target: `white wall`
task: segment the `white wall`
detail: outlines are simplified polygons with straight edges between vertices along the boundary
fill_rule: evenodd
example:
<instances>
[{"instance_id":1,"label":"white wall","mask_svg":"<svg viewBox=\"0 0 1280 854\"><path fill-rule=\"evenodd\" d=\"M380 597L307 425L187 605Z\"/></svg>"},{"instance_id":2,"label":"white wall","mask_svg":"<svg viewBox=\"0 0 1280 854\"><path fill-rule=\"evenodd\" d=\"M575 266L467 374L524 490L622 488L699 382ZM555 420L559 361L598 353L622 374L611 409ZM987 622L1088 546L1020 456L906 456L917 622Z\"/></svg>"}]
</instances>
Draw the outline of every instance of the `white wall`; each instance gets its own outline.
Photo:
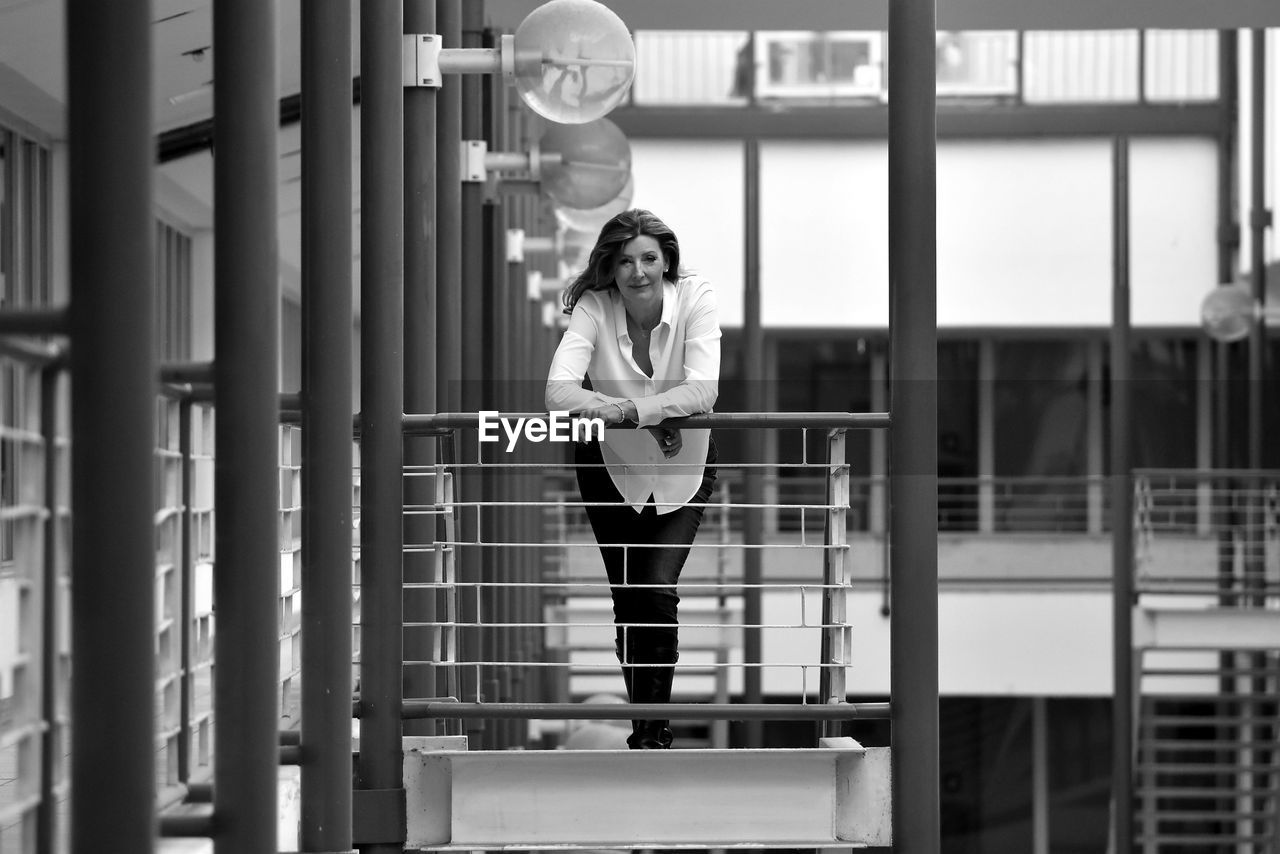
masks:
<instances>
[{"instance_id":1,"label":"white wall","mask_svg":"<svg viewBox=\"0 0 1280 854\"><path fill-rule=\"evenodd\" d=\"M940 326L1072 327L1109 325L1111 316L1112 254L1111 146L1108 140L950 141L937 146L938 320ZM887 145L883 142L781 141L761 145L761 278L763 323L773 327L885 327L888 317ZM1136 326L1196 326L1201 298L1216 282L1216 168L1213 142L1194 139L1142 139L1131 145L1130 196L1132 319ZM632 145L638 205L652 208L676 227L691 259L720 289L724 326L741 324L743 154L738 144L638 140Z\"/></svg>"},{"instance_id":2,"label":"white wall","mask_svg":"<svg viewBox=\"0 0 1280 854\"><path fill-rule=\"evenodd\" d=\"M708 279L716 289L720 305L720 322L724 327L741 327L744 269L743 229L744 225L743 175L744 159L741 143L730 141L707 141L695 143L637 140L632 142L632 171L635 187L634 206L651 210L674 230L680 243L683 266Z\"/></svg>"}]
</instances>

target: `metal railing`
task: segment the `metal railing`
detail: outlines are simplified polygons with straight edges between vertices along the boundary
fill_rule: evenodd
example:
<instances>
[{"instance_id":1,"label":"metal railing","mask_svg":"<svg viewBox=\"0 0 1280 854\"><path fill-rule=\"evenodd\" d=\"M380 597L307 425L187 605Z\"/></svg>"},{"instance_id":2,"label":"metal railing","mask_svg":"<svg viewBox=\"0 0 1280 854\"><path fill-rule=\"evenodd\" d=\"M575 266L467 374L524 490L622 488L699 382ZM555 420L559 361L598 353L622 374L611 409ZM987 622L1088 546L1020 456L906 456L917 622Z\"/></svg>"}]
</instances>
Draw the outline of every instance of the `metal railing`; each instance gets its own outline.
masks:
<instances>
[{"instance_id":1,"label":"metal railing","mask_svg":"<svg viewBox=\"0 0 1280 854\"><path fill-rule=\"evenodd\" d=\"M0 337L0 391L11 404L0 427L0 454L4 460L0 507L0 775L0 853L67 850L66 813L71 720L70 573L69 445L60 413L66 402L60 382L66 367L64 347ZM201 393L188 386L165 385L156 401L155 497L155 726L154 763L157 809L166 810L184 800L208 801L214 737L213 688L215 618L212 591L214 527L214 410ZM283 727L297 722L300 630L298 614L300 552L297 525L301 510L298 427L281 426L281 503L280 692Z\"/></svg>"},{"instance_id":2,"label":"metal railing","mask_svg":"<svg viewBox=\"0 0 1280 854\"><path fill-rule=\"evenodd\" d=\"M1240 607L1276 607L1280 593L1280 472L1231 470L1168 470L1135 471L1134 483L1136 580L1139 592L1214 595L1221 605Z\"/></svg>"},{"instance_id":3,"label":"metal railing","mask_svg":"<svg viewBox=\"0 0 1280 854\"><path fill-rule=\"evenodd\" d=\"M405 470L406 478L431 478L436 498L431 506L406 506L406 513L433 515L438 522L433 542L406 543L406 551L435 555L432 580L411 587L433 590L438 596L436 619L405 626L424 631L429 657L406 659L406 666L433 668L447 698L405 698L404 716L454 719L625 718L644 710L599 702L568 702L619 688L613 652L614 625L608 603L609 584L599 566L594 539L569 536L571 518L586 506L554 471L543 488L548 462L524 457L511 462L466 443L477 415L406 416L406 432L443 434L439 464ZM780 507L723 500L709 508L680 582L682 656L677 668L677 699L713 698L714 702L678 702L660 707L663 718L709 720L765 717L828 720L887 713L887 704L847 705L846 671L851 662L852 640L845 599L850 587L846 516L849 511L849 469L843 453L845 430L887 426L884 414L800 413L768 415L721 414L688 418L684 426L751 429L825 429L828 433L828 459L805 464L824 475L826 495L803 505L787 505L824 519L822 535L793 543L748 544L729 541L727 519L735 511ZM801 697L800 704L729 705L715 680L728 674L730 686L749 668L790 674L772 693ZM743 634L762 631L805 635L809 659L738 661ZM796 566L792 573L753 584L730 572L726 553L750 549L782 551L778 566ZM778 616L755 624L743 619L741 603L751 596L790 600ZM516 671L538 671L539 697L511 681ZM760 469L763 465L719 460L718 472ZM539 482L535 496L521 491L532 476ZM809 558L808 575L795 557L802 552ZM539 523L534 530L519 520L531 515ZM532 648L553 654L531 657ZM705 677L697 688L689 676Z\"/></svg>"}]
</instances>

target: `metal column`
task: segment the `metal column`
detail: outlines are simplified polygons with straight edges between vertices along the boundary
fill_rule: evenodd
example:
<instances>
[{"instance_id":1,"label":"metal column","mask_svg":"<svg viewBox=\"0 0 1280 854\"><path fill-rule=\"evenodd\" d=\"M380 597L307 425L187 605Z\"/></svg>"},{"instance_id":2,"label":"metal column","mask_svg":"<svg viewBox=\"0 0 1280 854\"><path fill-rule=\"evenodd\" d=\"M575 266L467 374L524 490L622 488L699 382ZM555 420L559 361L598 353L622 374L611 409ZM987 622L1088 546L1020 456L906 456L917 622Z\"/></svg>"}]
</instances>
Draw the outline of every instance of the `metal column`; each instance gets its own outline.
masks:
<instances>
[{"instance_id":1,"label":"metal column","mask_svg":"<svg viewBox=\"0 0 1280 854\"><path fill-rule=\"evenodd\" d=\"M463 411L473 412L486 408L482 390L487 342L482 338L483 182L462 183L460 194L460 263L461 283L460 404ZM469 546L457 550L458 579L465 586L459 590L459 609L464 622L484 622L493 616L482 612L480 589L472 585L481 580L483 562L481 547ZM466 73L455 84L461 89L461 138L467 140L481 139L483 107L480 76ZM482 47L483 9L482 0L469 0L461 6L461 47L471 49ZM464 501L478 501L483 494L483 472L463 469L457 481L458 496ZM490 648L484 635L474 630L459 636L461 659L488 658ZM470 465L478 459L478 443L475 431L463 430L458 433L458 460ZM459 512L459 530L464 541L469 538L479 539L480 509L471 506ZM466 667L462 672L463 685L460 689L467 697L476 697L484 691L484 684L471 684L470 679L485 679L487 674ZM485 722L473 721L467 725L483 730Z\"/></svg>"},{"instance_id":2,"label":"metal column","mask_svg":"<svg viewBox=\"0 0 1280 854\"><path fill-rule=\"evenodd\" d=\"M214 790L218 854L272 854L277 850L276 821L278 751L278 626L279 568L278 533L278 372L279 302L277 231L277 154L276 17L274 5L251 0L219 0L213 5L214 41L219 44L214 98L215 122L215 403L217 410L215 481L215 544L214 601L218 616L215 651L214 711L222 737L215 743Z\"/></svg>"},{"instance_id":3,"label":"metal column","mask_svg":"<svg viewBox=\"0 0 1280 854\"><path fill-rule=\"evenodd\" d=\"M300 850L323 852L346 851L352 848L351 726L352 595L352 402L353 398L352 221L352 72L350 3L305 3L302 7L302 290L303 314L302 405L303 564L302 639L302 737Z\"/></svg>"},{"instance_id":4,"label":"metal column","mask_svg":"<svg viewBox=\"0 0 1280 854\"><path fill-rule=\"evenodd\" d=\"M1266 206L1266 118L1267 112L1266 89L1266 29L1257 28L1251 31L1250 166L1250 270L1253 299L1265 306L1267 267L1265 249L1265 233L1271 222L1271 215ZM1255 471L1262 468L1264 419L1263 414L1263 390L1266 385L1265 367L1266 329L1264 316L1259 316L1252 328L1248 342L1248 467ZM1261 513L1250 510L1251 522L1261 529ZM1250 542L1250 553L1261 553L1260 533L1257 542Z\"/></svg>"},{"instance_id":5,"label":"metal column","mask_svg":"<svg viewBox=\"0 0 1280 854\"><path fill-rule=\"evenodd\" d=\"M405 804L402 777L401 726L403 647L402 477L404 249L403 234L403 92L401 74L402 9L400 0L367 0L360 5L361 69L361 383L361 736L357 776L357 809L383 818L373 835L356 839L367 852L399 852L403 846Z\"/></svg>"},{"instance_id":6,"label":"metal column","mask_svg":"<svg viewBox=\"0 0 1280 854\"><path fill-rule=\"evenodd\" d=\"M107 839L120 850L151 852L155 833L154 719L149 711L154 705L155 572L152 468L155 450L155 393L152 173L151 3L137 0L105 5L94 0L71 0L67 5L69 177L70 199L72 462L71 507L74 520L72 543L71 632L76 678L71 707L71 851L96 853Z\"/></svg>"},{"instance_id":7,"label":"metal column","mask_svg":"<svg viewBox=\"0 0 1280 854\"><path fill-rule=\"evenodd\" d=\"M889 6L889 152L890 404L892 419L890 430L891 662L892 811L894 849L902 854L936 854L940 845L938 698L936 219L935 12L933 0L897 0Z\"/></svg>"},{"instance_id":8,"label":"metal column","mask_svg":"<svg viewBox=\"0 0 1280 854\"><path fill-rule=\"evenodd\" d=\"M214 751L214 807L219 829L214 848L220 854L267 854L276 851L275 808L278 759L279 566L278 396L280 299L276 242L276 165L275 6L251 0L221 0L214 4L214 40L218 46L218 84L214 91L214 150L219 152L214 174L215 356L215 404L218 409L214 466L215 540L214 603L218 611L214 707L219 732Z\"/></svg>"},{"instance_id":9,"label":"metal column","mask_svg":"<svg viewBox=\"0 0 1280 854\"><path fill-rule=\"evenodd\" d=\"M1130 293L1129 270L1129 150L1127 138L1119 137L1113 143L1113 259L1112 321L1110 337L1110 458L1113 596L1113 707L1112 718L1113 758L1112 770L1113 838L1110 850L1115 854L1126 854L1133 849L1133 759L1134 687L1132 631L1132 607L1134 595L1132 518L1133 500L1130 467Z\"/></svg>"},{"instance_id":10,"label":"metal column","mask_svg":"<svg viewBox=\"0 0 1280 854\"><path fill-rule=\"evenodd\" d=\"M446 79L437 97L437 115L436 132L438 164L436 180L437 290L437 408L441 411L459 411L461 407L461 307L462 303L461 262L461 163L460 159L461 129L462 80L455 75ZM436 0L438 30L445 48L461 47L461 0Z\"/></svg>"},{"instance_id":11,"label":"metal column","mask_svg":"<svg viewBox=\"0 0 1280 854\"><path fill-rule=\"evenodd\" d=\"M404 89L404 278L405 412L426 413L437 412L437 186L436 88L411 87ZM432 655L432 627L423 625L435 622L436 598L434 589L412 588L405 593L405 623L416 624L405 631L406 660L427 661ZM404 7L404 30L409 33L438 38L435 0L406 0ZM434 669L426 665L407 665L404 677L406 697L430 697L436 695ZM434 552L423 550L405 554L404 574L407 582L423 583L433 581ZM435 541L435 516L419 514L405 517L405 542L422 547ZM405 464L420 469L436 461L435 437L405 439ZM434 498L434 480L418 474L405 480L405 502L418 508L431 504ZM405 722L405 734L426 735L435 733L435 721Z\"/></svg>"},{"instance_id":12,"label":"metal column","mask_svg":"<svg viewBox=\"0 0 1280 854\"><path fill-rule=\"evenodd\" d=\"M745 253L743 343L744 362L743 375L746 385L745 405L748 412L763 412L765 405L764 385L765 380L764 345L761 320L760 269L760 174L758 137L744 140L744 245ZM758 506L764 504L764 469L753 467L745 471L745 502L756 507L746 510L744 534L744 624L744 684L743 702L756 705L762 702L762 629L762 549L753 547L763 543L764 511ZM765 432L758 428L747 431L747 460L759 464L765 458ZM764 747L763 721L748 721L743 723L744 745L748 747Z\"/></svg>"}]
</instances>

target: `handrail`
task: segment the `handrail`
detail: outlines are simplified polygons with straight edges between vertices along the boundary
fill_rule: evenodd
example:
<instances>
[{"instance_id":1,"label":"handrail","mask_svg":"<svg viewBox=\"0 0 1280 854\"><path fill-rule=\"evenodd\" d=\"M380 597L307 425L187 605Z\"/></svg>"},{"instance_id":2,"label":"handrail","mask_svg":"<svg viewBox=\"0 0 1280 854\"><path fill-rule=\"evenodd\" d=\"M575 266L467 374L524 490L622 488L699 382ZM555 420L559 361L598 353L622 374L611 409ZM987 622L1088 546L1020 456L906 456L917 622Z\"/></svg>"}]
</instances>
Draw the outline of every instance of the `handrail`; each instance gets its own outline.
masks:
<instances>
[{"instance_id":1,"label":"handrail","mask_svg":"<svg viewBox=\"0 0 1280 854\"><path fill-rule=\"evenodd\" d=\"M884 429L890 427L890 414L886 412L802 412L746 413L725 412L700 414L671 419L661 422L667 425L691 428L800 428L823 429ZM406 434L423 435L458 428L473 428L478 426L480 413L450 412L431 414L405 414L402 421ZM549 414L544 412L499 412L495 418L544 418ZM624 422L611 428L636 428L635 422Z\"/></svg>"},{"instance_id":2,"label":"handrail","mask_svg":"<svg viewBox=\"0 0 1280 854\"><path fill-rule=\"evenodd\" d=\"M69 349L67 345L15 338L0 334L0 355L22 361L35 366L66 366L69 355Z\"/></svg>"},{"instance_id":3,"label":"handrail","mask_svg":"<svg viewBox=\"0 0 1280 854\"><path fill-rule=\"evenodd\" d=\"M44 308L10 308L0 312L0 336L19 335L67 335L69 328L69 308L65 306Z\"/></svg>"},{"instance_id":4,"label":"handrail","mask_svg":"<svg viewBox=\"0 0 1280 854\"><path fill-rule=\"evenodd\" d=\"M884 719L889 716L890 704L886 702L872 703L739 704L709 703L626 704L614 703L461 703L450 700L433 700L419 701L405 700L402 709L403 718L525 719L534 718L565 720L629 720L633 718L659 717L669 719L720 720L812 720Z\"/></svg>"}]
</instances>

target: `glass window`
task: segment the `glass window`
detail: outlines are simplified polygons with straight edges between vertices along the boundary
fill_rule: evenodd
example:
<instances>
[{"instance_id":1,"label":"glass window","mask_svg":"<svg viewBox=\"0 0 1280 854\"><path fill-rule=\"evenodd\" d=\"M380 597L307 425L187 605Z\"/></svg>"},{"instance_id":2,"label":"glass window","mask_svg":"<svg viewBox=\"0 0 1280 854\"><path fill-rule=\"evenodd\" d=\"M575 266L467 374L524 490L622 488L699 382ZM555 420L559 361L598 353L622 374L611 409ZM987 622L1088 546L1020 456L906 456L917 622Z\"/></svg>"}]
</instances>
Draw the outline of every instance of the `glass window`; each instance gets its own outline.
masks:
<instances>
[{"instance_id":1,"label":"glass window","mask_svg":"<svg viewBox=\"0 0 1280 854\"><path fill-rule=\"evenodd\" d=\"M884 344L867 339L842 336L836 338L781 339L777 345L777 410L782 411L807 411L866 412L872 409L871 362L874 347ZM782 430L777 437L779 462L793 466L780 468L780 503L822 503L825 492L825 477L820 469L793 467L804 460L811 464L823 462L827 456L825 431ZM851 466L851 495L854 511L849 514L849 525L855 529L866 529L866 497L870 487L866 477L870 470L870 431L854 430L846 433L846 458ZM800 512L783 510L778 517L782 528L799 528ZM806 527L811 531L821 532L823 521L820 514L810 511L805 514Z\"/></svg>"},{"instance_id":2,"label":"glass window","mask_svg":"<svg viewBox=\"0 0 1280 854\"><path fill-rule=\"evenodd\" d=\"M946 531L970 531L978 528L977 497L977 478L979 474L979 344L974 341L948 341L938 343L938 423L939 529Z\"/></svg>"},{"instance_id":3,"label":"glass window","mask_svg":"<svg viewBox=\"0 0 1280 854\"><path fill-rule=\"evenodd\" d=\"M996 479L995 526L1006 531L1085 530L1088 523L1086 484L1082 476L1087 475L1089 402L1087 345L1083 342L1059 341L1002 341L995 344L995 381L993 390L994 472Z\"/></svg>"},{"instance_id":4,"label":"glass window","mask_svg":"<svg viewBox=\"0 0 1280 854\"><path fill-rule=\"evenodd\" d=\"M753 71L750 34L744 31L637 31L635 35L636 59L636 78L632 89L634 102L639 105L742 105L751 95Z\"/></svg>"},{"instance_id":5,"label":"glass window","mask_svg":"<svg viewBox=\"0 0 1280 854\"><path fill-rule=\"evenodd\" d=\"M1032 717L1030 700L1023 698L942 698L939 713L942 852L949 854L980 854L984 852L1033 850L1032 827Z\"/></svg>"},{"instance_id":6,"label":"glass window","mask_svg":"<svg viewBox=\"0 0 1280 854\"><path fill-rule=\"evenodd\" d=\"M1161 339L1141 339L1133 342L1130 374L1133 379L1130 402L1131 422L1131 463L1134 468L1194 468L1197 464L1197 345L1193 340Z\"/></svg>"},{"instance_id":7,"label":"glass window","mask_svg":"<svg viewBox=\"0 0 1280 854\"><path fill-rule=\"evenodd\" d=\"M1047 701L1048 817L1051 854L1084 854L1106 850L1110 815L1111 773L1111 729L1110 700L1102 698L1054 698Z\"/></svg>"}]
</instances>

